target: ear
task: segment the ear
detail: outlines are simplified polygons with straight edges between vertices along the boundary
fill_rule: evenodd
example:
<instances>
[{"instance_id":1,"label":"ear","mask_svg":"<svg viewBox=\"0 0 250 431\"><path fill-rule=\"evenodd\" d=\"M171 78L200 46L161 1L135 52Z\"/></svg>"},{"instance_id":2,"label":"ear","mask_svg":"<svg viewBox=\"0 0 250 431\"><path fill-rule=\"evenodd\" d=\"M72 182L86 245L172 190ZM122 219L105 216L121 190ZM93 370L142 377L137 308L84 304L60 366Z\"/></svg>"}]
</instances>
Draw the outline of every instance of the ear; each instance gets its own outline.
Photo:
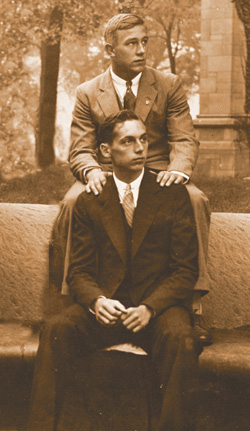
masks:
<instances>
[{"instance_id":1,"label":"ear","mask_svg":"<svg viewBox=\"0 0 250 431\"><path fill-rule=\"evenodd\" d=\"M107 53L110 58L111 56L111 58L115 56L114 49L112 45L107 43L105 46L106 53Z\"/></svg>"},{"instance_id":2,"label":"ear","mask_svg":"<svg viewBox=\"0 0 250 431\"><path fill-rule=\"evenodd\" d=\"M102 155L105 158L109 158L110 160L111 156L110 145L107 143L101 143L100 146L100 151Z\"/></svg>"}]
</instances>

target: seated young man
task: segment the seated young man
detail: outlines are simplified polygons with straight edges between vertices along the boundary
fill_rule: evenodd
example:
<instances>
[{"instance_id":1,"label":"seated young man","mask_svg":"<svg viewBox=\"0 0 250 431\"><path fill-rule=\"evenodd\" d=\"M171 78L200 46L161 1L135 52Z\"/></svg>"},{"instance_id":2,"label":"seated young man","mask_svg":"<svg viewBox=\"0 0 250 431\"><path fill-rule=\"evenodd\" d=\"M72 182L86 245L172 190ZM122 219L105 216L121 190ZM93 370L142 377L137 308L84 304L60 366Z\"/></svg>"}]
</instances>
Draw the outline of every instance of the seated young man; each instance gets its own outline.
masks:
<instances>
[{"instance_id":1,"label":"seated young man","mask_svg":"<svg viewBox=\"0 0 250 431\"><path fill-rule=\"evenodd\" d=\"M41 336L34 379L31 413L28 427L28 431L55 431L65 389L73 380L73 364L80 356L83 365L89 354L97 349L120 343L130 342L144 348L151 357L157 370L161 392L161 411L155 431L195 431L195 403L193 399L197 382L198 358L202 348L191 324L193 289L198 277L198 248L195 222L189 196L185 186L180 184L162 188L155 180L155 175L145 168L148 144L145 125L134 112L125 110L107 118L100 128L101 141L99 147L103 157L113 161L113 174L108 178L101 194L96 195L83 192L78 198L73 215L74 230L70 265L67 279L74 304L46 325Z\"/></svg>"}]
</instances>

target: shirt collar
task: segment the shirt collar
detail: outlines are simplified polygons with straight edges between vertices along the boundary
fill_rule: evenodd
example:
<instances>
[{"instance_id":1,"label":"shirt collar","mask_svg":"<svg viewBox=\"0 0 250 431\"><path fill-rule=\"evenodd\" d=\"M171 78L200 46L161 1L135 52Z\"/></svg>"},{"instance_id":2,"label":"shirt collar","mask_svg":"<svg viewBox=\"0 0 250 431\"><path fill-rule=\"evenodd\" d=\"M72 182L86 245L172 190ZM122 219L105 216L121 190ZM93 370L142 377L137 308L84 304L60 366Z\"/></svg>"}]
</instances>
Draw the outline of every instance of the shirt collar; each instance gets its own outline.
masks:
<instances>
[{"instance_id":1,"label":"shirt collar","mask_svg":"<svg viewBox=\"0 0 250 431\"><path fill-rule=\"evenodd\" d=\"M112 67L110 67L110 71L112 79L117 85L121 85L126 87L126 82L125 80L121 78L113 72ZM141 71L136 77L131 80L132 82L132 87L133 85L137 86L139 83L142 73Z\"/></svg>"},{"instance_id":2,"label":"shirt collar","mask_svg":"<svg viewBox=\"0 0 250 431\"><path fill-rule=\"evenodd\" d=\"M140 175L134 181L130 183L131 187L132 190L139 189L144 173L144 167ZM127 185L128 184L118 179L114 172L113 173L114 180L117 186L118 190L125 190Z\"/></svg>"},{"instance_id":3,"label":"shirt collar","mask_svg":"<svg viewBox=\"0 0 250 431\"><path fill-rule=\"evenodd\" d=\"M137 206L139 191L141 183L144 173L144 167L142 171L142 172L136 180L131 183L130 183L134 201L135 208ZM121 204L123 201L125 192L127 184L121 181L116 177L114 173L113 172L113 177L118 191L120 202Z\"/></svg>"}]
</instances>

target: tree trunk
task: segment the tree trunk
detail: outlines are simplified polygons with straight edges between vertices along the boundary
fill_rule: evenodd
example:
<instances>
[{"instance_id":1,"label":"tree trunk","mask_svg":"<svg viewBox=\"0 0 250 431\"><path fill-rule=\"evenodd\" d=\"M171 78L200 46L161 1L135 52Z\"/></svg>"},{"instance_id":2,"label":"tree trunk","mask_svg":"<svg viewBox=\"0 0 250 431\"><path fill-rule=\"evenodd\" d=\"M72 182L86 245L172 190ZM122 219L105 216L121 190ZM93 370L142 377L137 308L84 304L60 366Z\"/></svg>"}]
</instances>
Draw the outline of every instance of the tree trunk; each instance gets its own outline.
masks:
<instances>
[{"instance_id":1,"label":"tree trunk","mask_svg":"<svg viewBox=\"0 0 250 431\"><path fill-rule=\"evenodd\" d=\"M172 15L169 23L168 28L164 28L166 36L166 42L168 53L169 58L170 66L171 73L176 74L176 58L173 52L172 43L171 43L173 28L174 23L175 19L175 15Z\"/></svg>"},{"instance_id":2,"label":"tree trunk","mask_svg":"<svg viewBox=\"0 0 250 431\"><path fill-rule=\"evenodd\" d=\"M245 88L246 93L245 100L245 112L248 114L250 114L250 24L249 22L248 30L248 34L246 33L247 54L246 65Z\"/></svg>"},{"instance_id":3,"label":"tree trunk","mask_svg":"<svg viewBox=\"0 0 250 431\"><path fill-rule=\"evenodd\" d=\"M170 66L171 73L175 74L176 72L176 60L174 55L173 54L171 40L171 36L169 35L166 39L166 41L168 53L169 58Z\"/></svg>"},{"instance_id":4,"label":"tree trunk","mask_svg":"<svg viewBox=\"0 0 250 431\"><path fill-rule=\"evenodd\" d=\"M63 12L56 6L52 11L49 24L49 31L53 31L55 34L42 42L41 51L41 66L40 89L39 114L38 119L38 125L36 137L36 155L38 164L41 168L45 168L54 163L55 157L53 142L55 131L56 108L57 94L57 86L59 67L61 33L63 21Z\"/></svg>"}]
</instances>

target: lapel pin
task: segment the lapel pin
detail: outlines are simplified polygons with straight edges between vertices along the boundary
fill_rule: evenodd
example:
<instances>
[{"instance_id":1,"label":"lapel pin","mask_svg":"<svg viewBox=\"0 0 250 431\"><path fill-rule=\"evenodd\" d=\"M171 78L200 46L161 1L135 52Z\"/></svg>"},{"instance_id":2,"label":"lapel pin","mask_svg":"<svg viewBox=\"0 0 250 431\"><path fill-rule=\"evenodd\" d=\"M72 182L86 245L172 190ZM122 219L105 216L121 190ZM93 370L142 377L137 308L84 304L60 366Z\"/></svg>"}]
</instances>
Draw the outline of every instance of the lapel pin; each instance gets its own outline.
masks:
<instances>
[{"instance_id":1,"label":"lapel pin","mask_svg":"<svg viewBox=\"0 0 250 431\"><path fill-rule=\"evenodd\" d=\"M150 104L149 103L148 99L147 101L146 99L146 105Z\"/></svg>"}]
</instances>

